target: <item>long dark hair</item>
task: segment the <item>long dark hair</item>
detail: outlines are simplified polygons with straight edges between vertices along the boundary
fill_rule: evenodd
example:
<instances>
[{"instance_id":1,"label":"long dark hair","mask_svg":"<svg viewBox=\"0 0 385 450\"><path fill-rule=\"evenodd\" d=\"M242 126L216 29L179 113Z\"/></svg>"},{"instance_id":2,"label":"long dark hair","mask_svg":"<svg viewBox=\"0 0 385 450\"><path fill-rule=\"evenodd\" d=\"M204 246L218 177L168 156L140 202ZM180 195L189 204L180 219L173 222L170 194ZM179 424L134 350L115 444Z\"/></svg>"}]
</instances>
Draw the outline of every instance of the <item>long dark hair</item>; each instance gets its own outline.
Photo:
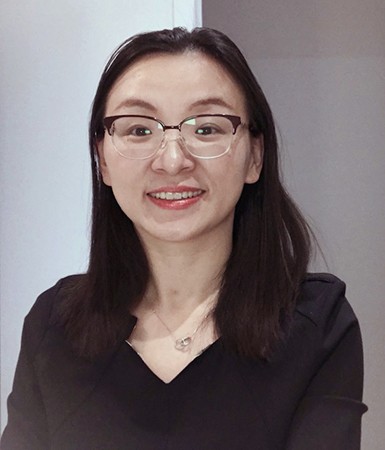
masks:
<instances>
[{"instance_id":1,"label":"long dark hair","mask_svg":"<svg viewBox=\"0 0 385 450\"><path fill-rule=\"evenodd\" d=\"M213 314L217 330L225 347L244 357L267 358L281 336L283 329L292 315L303 279L307 269L311 246L311 234L305 221L281 184L279 173L277 137L271 110L261 89L241 52L231 40L221 32L206 28L196 28L190 32L182 28L138 34L127 40L113 53L103 73L94 99L89 128L89 143L91 153L93 188L92 231L89 266L86 275L77 278L69 290L62 314L62 320L69 338L78 352L84 356L93 357L113 347L126 338L130 317L129 310L140 301L146 290L150 274L147 258L132 223L119 207L110 188L102 182L96 145L104 135L103 120L107 96L119 76L138 59L146 55L158 53L176 54L188 51L200 52L212 58L231 74L242 90L246 101L251 132L256 136L262 136L264 144L263 168L258 183L245 185L235 211L232 251L223 273L218 302Z\"/></svg>"}]
</instances>

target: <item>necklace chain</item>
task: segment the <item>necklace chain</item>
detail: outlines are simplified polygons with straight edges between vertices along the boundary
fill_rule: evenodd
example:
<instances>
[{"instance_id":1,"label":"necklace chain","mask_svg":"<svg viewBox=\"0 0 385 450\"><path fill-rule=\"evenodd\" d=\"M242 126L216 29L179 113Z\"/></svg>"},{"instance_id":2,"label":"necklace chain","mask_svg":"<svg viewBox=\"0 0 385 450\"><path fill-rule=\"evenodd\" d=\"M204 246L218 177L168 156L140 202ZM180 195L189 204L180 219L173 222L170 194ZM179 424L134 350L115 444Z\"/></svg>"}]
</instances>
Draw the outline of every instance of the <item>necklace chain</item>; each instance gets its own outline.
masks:
<instances>
[{"instance_id":1,"label":"necklace chain","mask_svg":"<svg viewBox=\"0 0 385 450\"><path fill-rule=\"evenodd\" d=\"M152 308L153 313L167 330L174 342L175 349L179 351L185 352L189 350L189 348L193 342L195 336L204 323L211 313L211 312L207 313L203 318L195 329L192 333L181 338L176 338L175 334L172 331L169 327L159 315L155 309L156 308Z\"/></svg>"}]
</instances>

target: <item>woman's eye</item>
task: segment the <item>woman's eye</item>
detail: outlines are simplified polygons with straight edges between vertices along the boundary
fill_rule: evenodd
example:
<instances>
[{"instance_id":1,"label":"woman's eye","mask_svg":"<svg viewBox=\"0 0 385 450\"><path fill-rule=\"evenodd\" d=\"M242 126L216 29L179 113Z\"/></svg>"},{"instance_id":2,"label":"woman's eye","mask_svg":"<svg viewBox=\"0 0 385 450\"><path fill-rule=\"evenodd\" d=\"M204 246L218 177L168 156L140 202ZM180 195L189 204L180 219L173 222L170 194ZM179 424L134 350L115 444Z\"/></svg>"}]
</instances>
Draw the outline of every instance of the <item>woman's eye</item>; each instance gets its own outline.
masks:
<instances>
[{"instance_id":1,"label":"woman's eye","mask_svg":"<svg viewBox=\"0 0 385 450\"><path fill-rule=\"evenodd\" d=\"M127 134L139 137L148 136L152 134L151 130L145 127L135 127L128 130Z\"/></svg>"},{"instance_id":2,"label":"woman's eye","mask_svg":"<svg viewBox=\"0 0 385 450\"><path fill-rule=\"evenodd\" d=\"M199 127L196 131L196 134L203 136L211 135L216 133L218 132L217 128L214 127L210 125L208 125L206 126Z\"/></svg>"}]
</instances>

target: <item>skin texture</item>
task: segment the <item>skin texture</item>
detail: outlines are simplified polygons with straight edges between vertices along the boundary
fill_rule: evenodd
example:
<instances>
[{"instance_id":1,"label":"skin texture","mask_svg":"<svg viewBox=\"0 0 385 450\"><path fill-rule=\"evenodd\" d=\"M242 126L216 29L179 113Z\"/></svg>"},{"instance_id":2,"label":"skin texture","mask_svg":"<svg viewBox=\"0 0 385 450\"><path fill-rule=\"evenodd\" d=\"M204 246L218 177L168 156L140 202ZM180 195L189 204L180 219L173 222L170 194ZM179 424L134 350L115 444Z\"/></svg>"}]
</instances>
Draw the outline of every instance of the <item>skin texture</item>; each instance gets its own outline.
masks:
<instances>
[{"instance_id":1,"label":"skin texture","mask_svg":"<svg viewBox=\"0 0 385 450\"><path fill-rule=\"evenodd\" d=\"M143 241L156 240L178 242L213 238L228 239L231 235L234 209L244 184L257 182L261 168L262 151L259 140L252 138L246 127L239 127L233 147L228 154L213 160L198 160L188 154L179 141L177 130L167 130L167 145L153 157L146 160L131 160L121 157L115 150L107 133L98 146L104 183L111 186L118 202L124 212L133 222ZM248 121L243 95L235 83L219 64L199 53L190 52L178 55L154 55L139 60L120 77L111 90L107 101L106 116L120 114L143 114L158 117L167 124L176 124L189 115L205 113L226 113L239 115L244 123ZM178 190L178 186L186 186L192 189L200 189L205 192L190 207L166 209L159 207L150 200L147 193L166 188Z\"/></svg>"}]
</instances>

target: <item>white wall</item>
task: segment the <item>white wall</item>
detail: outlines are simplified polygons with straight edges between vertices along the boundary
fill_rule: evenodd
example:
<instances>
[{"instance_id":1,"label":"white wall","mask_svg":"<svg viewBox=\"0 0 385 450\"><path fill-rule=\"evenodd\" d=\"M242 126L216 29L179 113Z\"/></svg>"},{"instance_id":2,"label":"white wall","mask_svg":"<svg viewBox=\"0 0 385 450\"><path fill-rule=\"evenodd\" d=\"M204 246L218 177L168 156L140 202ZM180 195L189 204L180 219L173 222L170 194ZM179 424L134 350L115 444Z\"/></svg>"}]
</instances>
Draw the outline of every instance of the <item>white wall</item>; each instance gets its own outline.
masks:
<instances>
[{"instance_id":1,"label":"white wall","mask_svg":"<svg viewBox=\"0 0 385 450\"><path fill-rule=\"evenodd\" d=\"M134 33L180 25L190 28L201 24L201 2L197 0L114 0L109 2L96 0L58 0L51 2L44 0L30 0L23 2L2 0L0 10L0 37L1 47L0 84L1 119L0 124L0 177L1 207L0 248L1 267L0 276L1 300L1 395L2 428L6 422L5 401L10 390L19 347L22 321L38 294L56 282L61 276L85 270L87 264L90 187L87 136L87 124L91 101L100 75L108 56L119 43Z\"/></svg>"},{"instance_id":2,"label":"white wall","mask_svg":"<svg viewBox=\"0 0 385 450\"><path fill-rule=\"evenodd\" d=\"M364 417L362 450L383 450L385 439L385 392L383 379L385 371L385 166L385 6L384 0L300 0L282 1L244 0L237 2L230 0L203 0L203 24L226 32L243 49L268 97L282 134L284 173L287 186L304 211L315 225L331 271L345 280L348 286L347 295L360 320L363 334L365 355L365 400L370 410Z\"/></svg>"}]
</instances>

